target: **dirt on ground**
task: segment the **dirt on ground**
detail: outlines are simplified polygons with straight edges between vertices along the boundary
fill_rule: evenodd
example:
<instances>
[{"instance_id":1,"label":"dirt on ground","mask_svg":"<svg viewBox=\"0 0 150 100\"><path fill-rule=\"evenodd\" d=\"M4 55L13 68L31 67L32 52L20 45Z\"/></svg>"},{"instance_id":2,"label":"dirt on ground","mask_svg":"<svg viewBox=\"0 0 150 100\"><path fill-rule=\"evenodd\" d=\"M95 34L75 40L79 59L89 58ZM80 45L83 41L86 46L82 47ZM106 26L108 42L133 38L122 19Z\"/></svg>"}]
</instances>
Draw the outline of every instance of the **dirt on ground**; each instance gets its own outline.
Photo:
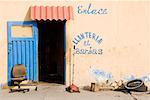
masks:
<instances>
[{"instance_id":1,"label":"dirt on ground","mask_svg":"<svg viewBox=\"0 0 150 100\"><path fill-rule=\"evenodd\" d=\"M80 93L70 93L65 91L66 86L65 85L55 84L43 83L38 85L38 91L33 90L35 89L30 89L30 91L25 93L21 92L19 92L9 93L9 89L0 90L0 100L150 100L150 94L143 92L145 93L134 92L132 93L132 97L130 94L126 94L121 92L113 91L103 91L93 92L86 90L80 89Z\"/></svg>"}]
</instances>

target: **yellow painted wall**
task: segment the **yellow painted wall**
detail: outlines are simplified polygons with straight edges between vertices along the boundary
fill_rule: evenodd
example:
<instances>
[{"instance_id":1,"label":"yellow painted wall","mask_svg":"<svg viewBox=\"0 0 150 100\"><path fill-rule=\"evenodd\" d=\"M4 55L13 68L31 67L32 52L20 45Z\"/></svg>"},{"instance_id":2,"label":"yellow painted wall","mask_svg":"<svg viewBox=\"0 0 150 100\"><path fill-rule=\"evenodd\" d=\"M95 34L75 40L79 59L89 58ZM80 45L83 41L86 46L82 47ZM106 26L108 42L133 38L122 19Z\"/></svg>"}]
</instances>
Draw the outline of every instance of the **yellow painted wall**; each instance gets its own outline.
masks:
<instances>
[{"instance_id":1,"label":"yellow painted wall","mask_svg":"<svg viewBox=\"0 0 150 100\"><path fill-rule=\"evenodd\" d=\"M0 83L7 83L7 24L8 21L23 21L30 20L30 14L29 7L34 5L53 6L73 6L74 10L74 20L67 21L67 31L66 35L67 39L67 50L66 57L67 55L66 65L67 63L66 74L67 72L66 79L68 85L69 83L69 53L69 48L72 48L72 54L73 52L73 45L72 41L76 35L80 33L89 32L93 32L98 35L102 36L103 40L99 46L96 42L92 42L92 46L95 48L103 48L103 55L76 55L74 60L75 64L75 76L74 83L80 86L86 85L95 80L90 73L90 66L100 70L103 70L107 72L111 72L115 80L121 79L127 75L133 75L137 77L140 77L145 75L150 74L150 15L150 1L113 1L88 1L84 2L78 1L75 2L71 1L61 2L57 1L36 1L32 0L32 1L26 0L28 1L0 1L0 77ZM108 8L108 14L104 15L99 15L77 14L77 7L82 4L86 9L88 6L90 2L93 9ZM76 47L84 48L83 45L83 41L81 41Z\"/></svg>"}]
</instances>

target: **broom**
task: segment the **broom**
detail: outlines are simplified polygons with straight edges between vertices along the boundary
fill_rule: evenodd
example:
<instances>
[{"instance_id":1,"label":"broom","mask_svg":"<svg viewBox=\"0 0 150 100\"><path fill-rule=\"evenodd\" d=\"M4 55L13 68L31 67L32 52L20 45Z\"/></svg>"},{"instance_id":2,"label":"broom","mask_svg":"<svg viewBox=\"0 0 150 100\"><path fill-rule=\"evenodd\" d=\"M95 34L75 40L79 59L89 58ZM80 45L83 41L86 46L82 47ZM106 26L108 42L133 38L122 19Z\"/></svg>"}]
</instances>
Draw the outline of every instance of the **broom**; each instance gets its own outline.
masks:
<instances>
[{"instance_id":1,"label":"broom","mask_svg":"<svg viewBox=\"0 0 150 100\"><path fill-rule=\"evenodd\" d=\"M75 56L75 53L73 52L73 68L72 68L72 71L71 71L71 48L70 48L70 82L69 82L70 86L67 87L66 89L66 91L73 93L73 92L80 92L79 89L76 85L74 85L74 56ZM75 46L74 46L74 49L75 49ZM71 75L71 72L72 72L72 75ZM71 76L72 76L72 79L71 79ZM71 81L71 80L73 80ZM72 83L72 84L71 84Z\"/></svg>"}]
</instances>

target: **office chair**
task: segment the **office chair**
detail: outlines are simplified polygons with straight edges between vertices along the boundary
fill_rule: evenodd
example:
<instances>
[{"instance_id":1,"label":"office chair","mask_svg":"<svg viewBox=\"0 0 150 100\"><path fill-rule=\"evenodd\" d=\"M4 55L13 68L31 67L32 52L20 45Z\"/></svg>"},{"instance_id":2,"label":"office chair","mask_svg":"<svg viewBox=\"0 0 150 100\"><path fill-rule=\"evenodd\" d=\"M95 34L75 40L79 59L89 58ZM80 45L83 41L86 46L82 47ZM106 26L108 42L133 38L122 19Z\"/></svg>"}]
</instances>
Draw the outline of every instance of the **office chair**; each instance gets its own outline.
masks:
<instances>
[{"instance_id":1,"label":"office chair","mask_svg":"<svg viewBox=\"0 0 150 100\"><path fill-rule=\"evenodd\" d=\"M23 91L24 94L26 90L27 92L31 89L27 88L21 88L21 84L20 83L25 80L27 80L26 77L26 67L22 64L18 64L14 66L12 70L12 76L11 81L13 85L17 85L19 87L17 89L13 89L13 88L10 89L10 93L12 92L19 91L17 92Z\"/></svg>"}]
</instances>

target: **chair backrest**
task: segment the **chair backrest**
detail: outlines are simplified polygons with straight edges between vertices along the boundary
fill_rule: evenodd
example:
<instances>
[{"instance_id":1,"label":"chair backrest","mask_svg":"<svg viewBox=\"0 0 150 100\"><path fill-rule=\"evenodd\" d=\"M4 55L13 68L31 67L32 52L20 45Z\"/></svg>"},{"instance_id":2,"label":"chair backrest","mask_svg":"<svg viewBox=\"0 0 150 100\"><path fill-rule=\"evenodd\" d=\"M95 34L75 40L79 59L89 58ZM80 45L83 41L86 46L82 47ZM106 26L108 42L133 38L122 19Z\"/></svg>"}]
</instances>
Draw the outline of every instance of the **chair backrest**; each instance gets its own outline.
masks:
<instances>
[{"instance_id":1,"label":"chair backrest","mask_svg":"<svg viewBox=\"0 0 150 100\"><path fill-rule=\"evenodd\" d=\"M26 75L26 67L22 64L18 64L14 66L12 72L12 74L14 78L25 77Z\"/></svg>"}]
</instances>

